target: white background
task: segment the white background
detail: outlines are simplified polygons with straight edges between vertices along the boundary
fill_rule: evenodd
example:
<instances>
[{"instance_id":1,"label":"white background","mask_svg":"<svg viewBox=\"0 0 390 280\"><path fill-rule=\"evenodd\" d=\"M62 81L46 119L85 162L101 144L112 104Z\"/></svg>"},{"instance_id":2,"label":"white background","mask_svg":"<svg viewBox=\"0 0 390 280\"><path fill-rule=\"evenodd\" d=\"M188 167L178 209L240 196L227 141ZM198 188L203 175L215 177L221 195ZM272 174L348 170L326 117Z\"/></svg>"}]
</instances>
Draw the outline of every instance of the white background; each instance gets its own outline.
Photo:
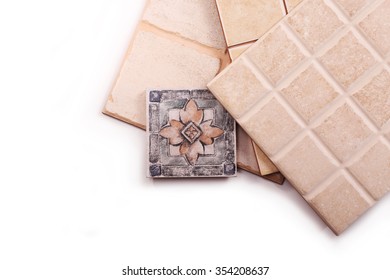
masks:
<instances>
[{"instance_id":1,"label":"white background","mask_svg":"<svg viewBox=\"0 0 390 280\"><path fill-rule=\"evenodd\" d=\"M145 178L145 139L143 131L103 115L100 112L112 86L143 7L143 0L72 0L62 1L0 0L0 125L0 279L135 279L121 276L122 267L148 266L152 268L176 266L212 269L217 266L271 266L267 279L389 279L390 223L390 196L386 197L340 237L336 237L287 183L281 187L244 172L239 172L238 178L223 180L178 180L152 181ZM262 277L182 277L182 279L253 279ZM143 278L138 279L172 279L172 277Z\"/></svg>"}]
</instances>

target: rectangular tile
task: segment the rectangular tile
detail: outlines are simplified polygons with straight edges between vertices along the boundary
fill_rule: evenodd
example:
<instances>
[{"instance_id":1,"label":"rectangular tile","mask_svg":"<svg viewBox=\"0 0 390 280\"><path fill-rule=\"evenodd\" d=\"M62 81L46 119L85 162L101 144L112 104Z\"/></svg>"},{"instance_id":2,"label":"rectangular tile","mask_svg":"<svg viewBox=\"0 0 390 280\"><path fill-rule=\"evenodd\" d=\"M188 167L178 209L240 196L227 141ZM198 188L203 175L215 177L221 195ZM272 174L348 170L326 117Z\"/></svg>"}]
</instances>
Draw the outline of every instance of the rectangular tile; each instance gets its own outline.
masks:
<instances>
[{"instance_id":1,"label":"rectangular tile","mask_svg":"<svg viewBox=\"0 0 390 280\"><path fill-rule=\"evenodd\" d=\"M388 88L390 81L390 20L386 15L390 10L390 0L362 1L327 0L304 0L300 5L276 25L208 85L214 94L269 157L310 205L336 234L340 234L390 190L390 140L388 136L390 128L390 94ZM249 106L236 106L232 103L238 98Z\"/></svg>"},{"instance_id":2,"label":"rectangular tile","mask_svg":"<svg viewBox=\"0 0 390 280\"><path fill-rule=\"evenodd\" d=\"M147 103L148 121L147 132L149 144L148 155L149 160L148 167L148 176L152 178L198 177L227 177L236 176L237 165L236 160L236 128L235 121L223 107L208 90L150 90L147 95Z\"/></svg>"}]
</instances>

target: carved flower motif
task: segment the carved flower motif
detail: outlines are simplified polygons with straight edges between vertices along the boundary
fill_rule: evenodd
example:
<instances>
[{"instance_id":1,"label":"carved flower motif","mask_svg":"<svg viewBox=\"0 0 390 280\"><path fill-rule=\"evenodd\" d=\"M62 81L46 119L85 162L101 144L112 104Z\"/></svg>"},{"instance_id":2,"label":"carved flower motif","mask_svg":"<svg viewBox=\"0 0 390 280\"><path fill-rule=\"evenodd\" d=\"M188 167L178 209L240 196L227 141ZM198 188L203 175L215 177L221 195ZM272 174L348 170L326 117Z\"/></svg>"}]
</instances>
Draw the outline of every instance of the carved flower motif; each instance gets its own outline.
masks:
<instances>
[{"instance_id":1,"label":"carved flower motif","mask_svg":"<svg viewBox=\"0 0 390 280\"><path fill-rule=\"evenodd\" d=\"M180 110L180 121L176 120L170 120L168 125L161 129L159 134L163 137L168 139L170 145L176 146L180 146L179 151L181 156L185 156L187 160L191 165L195 165L200 155L204 155L205 151L205 145L212 145L215 139L223 135L224 131L218 127L212 126L212 120L204 120L204 109L199 109L197 103L191 98L187 103L184 108Z\"/></svg>"}]
</instances>

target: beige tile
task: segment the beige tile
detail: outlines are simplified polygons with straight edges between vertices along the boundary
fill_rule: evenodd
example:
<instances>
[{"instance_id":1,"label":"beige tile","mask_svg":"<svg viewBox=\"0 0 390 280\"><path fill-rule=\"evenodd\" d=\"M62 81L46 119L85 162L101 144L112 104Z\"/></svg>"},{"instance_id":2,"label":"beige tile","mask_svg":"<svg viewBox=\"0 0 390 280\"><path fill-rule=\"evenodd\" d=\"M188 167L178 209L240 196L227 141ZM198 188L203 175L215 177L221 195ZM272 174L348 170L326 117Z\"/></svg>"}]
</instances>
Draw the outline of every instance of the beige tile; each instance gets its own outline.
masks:
<instances>
[{"instance_id":1,"label":"beige tile","mask_svg":"<svg viewBox=\"0 0 390 280\"><path fill-rule=\"evenodd\" d=\"M301 9L287 20L290 25L297 33L309 48L313 49L315 48L329 38L336 30L342 26L342 22L338 18L334 12L325 4L323 0L312 0L301 8Z\"/></svg>"},{"instance_id":2,"label":"beige tile","mask_svg":"<svg viewBox=\"0 0 390 280\"><path fill-rule=\"evenodd\" d=\"M325 156L323 152L313 141L313 140L306 136L303 140L298 143L291 151L284 156L280 162L276 162L288 175L293 174L300 174L299 178L296 176L288 177L290 182L299 187L297 189L302 195L306 195L309 192L322 181L330 175L332 171L336 169L336 166L331 161L329 157Z\"/></svg>"},{"instance_id":3,"label":"beige tile","mask_svg":"<svg viewBox=\"0 0 390 280\"><path fill-rule=\"evenodd\" d=\"M262 97L264 96L267 91L262 84L245 64L241 59L235 68L226 72L224 78L215 83L211 87L212 91L224 93L220 95L216 93L216 97L220 100L225 100L224 105L233 117L237 119Z\"/></svg>"},{"instance_id":4,"label":"beige tile","mask_svg":"<svg viewBox=\"0 0 390 280\"><path fill-rule=\"evenodd\" d=\"M253 148L251 139L239 125L237 125L237 162L241 167L242 168L252 173L260 176L261 174L259 168Z\"/></svg>"},{"instance_id":5,"label":"beige tile","mask_svg":"<svg viewBox=\"0 0 390 280\"><path fill-rule=\"evenodd\" d=\"M377 200L383 197L386 193L390 191L390 174L389 170L390 162L390 150L387 146L382 143L377 143L374 147L367 152L359 161L354 164L349 168L352 172L358 179L367 189L372 196Z\"/></svg>"},{"instance_id":6,"label":"beige tile","mask_svg":"<svg viewBox=\"0 0 390 280\"><path fill-rule=\"evenodd\" d=\"M278 151L292 139L294 138L300 129L300 127L279 103L274 99L273 99L260 109L250 118L241 124L246 130L254 141L258 144L267 155L272 155Z\"/></svg>"},{"instance_id":7,"label":"beige tile","mask_svg":"<svg viewBox=\"0 0 390 280\"><path fill-rule=\"evenodd\" d=\"M112 114L140 127L145 127L146 123L145 90L149 88L203 88L219 71L220 63L219 59L199 52L193 49L185 47L181 44L158 36L153 33L140 31L136 36L131 53L126 59L120 74L105 108L106 113Z\"/></svg>"},{"instance_id":8,"label":"beige tile","mask_svg":"<svg viewBox=\"0 0 390 280\"><path fill-rule=\"evenodd\" d=\"M184 37L208 46L220 49L225 49L226 45L224 40L222 28L219 20L217 7L214 1L206 0L187 1L179 0L150 0L150 4L143 17L143 20L152 24L164 30L174 33L179 34Z\"/></svg>"},{"instance_id":9,"label":"beige tile","mask_svg":"<svg viewBox=\"0 0 390 280\"><path fill-rule=\"evenodd\" d=\"M259 167L261 175L265 176L266 175L272 174L278 172L278 169L259 147L253 142L253 145L256 157Z\"/></svg>"},{"instance_id":10,"label":"beige tile","mask_svg":"<svg viewBox=\"0 0 390 280\"><path fill-rule=\"evenodd\" d=\"M385 55L389 53L390 49L390 37L386 35L390 33L390 24L382 20L389 16L390 12L390 1L384 1L384 3L377 8L364 19L359 25L364 32L372 41L379 49Z\"/></svg>"},{"instance_id":11,"label":"beige tile","mask_svg":"<svg viewBox=\"0 0 390 280\"><path fill-rule=\"evenodd\" d=\"M322 192L309 202L318 212L320 215L336 233L341 233L371 206L366 202L355 188L343 177L339 177L333 182Z\"/></svg>"},{"instance_id":12,"label":"beige tile","mask_svg":"<svg viewBox=\"0 0 390 280\"><path fill-rule=\"evenodd\" d=\"M377 126L381 127L387 123L390 119L390 75L387 71L383 71L373 79L372 79L370 83L363 88L354 95L359 104L368 114L375 122Z\"/></svg>"},{"instance_id":13,"label":"beige tile","mask_svg":"<svg viewBox=\"0 0 390 280\"><path fill-rule=\"evenodd\" d=\"M326 40L317 40L311 57L303 57L304 49L300 49L305 38L320 38L321 34L301 35L287 28L288 21L299 14L303 18L310 18L314 27L324 22L322 16L312 17L314 10L312 0L304 0L301 4L213 80L208 84L215 95L225 97L219 100L224 104L230 104L228 99L245 98L247 94L230 89L237 87L244 88L256 82L251 79L244 79L245 73L240 69L243 60L251 67L251 75L260 83L269 84L265 81L268 76L276 89L269 92L266 97L250 105L251 109L243 108L235 111L236 116L242 116L239 121L248 134L291 182L304 198L336 234L340 234L381 197L388 191L390 168L388 161L388 150L390 142L387 101L388 97L388 73L378 73L384 65L371 54L384 41L366 40L365 36L355 37L356 32L351 30L352 21L341 26ZM384 25L377 31L384 32L386 37L390 37L390 31L382 27L390 25L390 17L383 17L375 20L375 24ZM378 1L371 1L357 13L362 17L375 10ZM334 0L323 1L338 15L343 12ZM297 23L296 30L304 30L306 22ZM390 1L383 1L384 5L390 5ZM373 121L379 126L376 130ZM288 46L288 51L282 52ZM378 157L378 162L373 162Z\"/></svg>"},{"instance_id":14,"label":"beige tile","mask_svg":"<svg viewBox=\"0 0 390 280\"><path fill-rule=\"evenodd\" d=\"M335 2L342 7L342 8L349 16L353 16L358 12L365 6L371 2L373 1L371 0L336 0Z\"/></svg>"},{"instance_id":15,"label":"beige tile","mask_svg":"<svg viewBox=\"0 0 390 280\"><path fill-rule=\"evenodd\" d=\"M285 2L287 10L287 12L291 12L294 8L302 2L302 0L287 0L283 1Z\"/></svg>"},{"instance_id":16,"label":"beige tile","mask_svg":"<svg viewBox=\"0 0 390 280\"><path fill-rule=\"evenodd\" d=\"M321 60L331 73L345 88L349 88L353 83L375 64L375 60L366 48L361 45L361 44L352 33L349 33L341 39L338 43L321 58Z\"/></svg>"},{"instance_id":17,"label":"beige tile","mask_svg":"<svg viewBox=\"0 0 390 280\"><path fill-rule=\"evenodd\" d=\"M236 59L252 45L254 43L245 43L245 44L232 47L229 48L229 54L232 60L234 60Z\"/></svg>"},{"instance_id":18,"label":"beige tile","mask_svg":"<svg viewBox=\"0 0 390 280\"><path fill-rule=\"evenodd\" d=\"M250 41L256 40L281 19L283 15L279 0L217 0L218 8L220 12L221 20L224 30L228 46L232 46Z\"/></svg>"},{"instance_id":19,"label":"beige tile","mask_svg":"<svg viewBox=\"0 0 390 280\"><path fill-rule=\"evenodd\" d=\"M286 34L281 28L277 28L274 32L268 34L259 41L256 48L250 48L246 54L258 67L263 70L274 84L275 84L282 78L285 73L289 71L300 62L304 59L303 55L292 41L288 39Z\"/></svg>"},{"instance_id":20,"label":"beige tile","mask_svg":"<svg viewBox=\"0 0 390 280\"><path fill-rule=\"evenodd\" d=\"M372 133L368 127L364 123L362 119L355 113L351 107L347 105L343 105L320 125L314 130L326 144L335 154L341 161L345 161L356 152Z\"/></svg>"},{"instance_id":21,"label":"beige tile","mask_svg":"<svg viewBox=\"0 0 390 280\"><path fill-rule=\"evenodd\" d=\"M301 115L309 124L312 121L313 117L317 116L320 111L337 97L338 93L334 90L317 70L311 66L301 74L287 87L281 91L283 95L288 101Z\"/></svg>"}]
</instances>

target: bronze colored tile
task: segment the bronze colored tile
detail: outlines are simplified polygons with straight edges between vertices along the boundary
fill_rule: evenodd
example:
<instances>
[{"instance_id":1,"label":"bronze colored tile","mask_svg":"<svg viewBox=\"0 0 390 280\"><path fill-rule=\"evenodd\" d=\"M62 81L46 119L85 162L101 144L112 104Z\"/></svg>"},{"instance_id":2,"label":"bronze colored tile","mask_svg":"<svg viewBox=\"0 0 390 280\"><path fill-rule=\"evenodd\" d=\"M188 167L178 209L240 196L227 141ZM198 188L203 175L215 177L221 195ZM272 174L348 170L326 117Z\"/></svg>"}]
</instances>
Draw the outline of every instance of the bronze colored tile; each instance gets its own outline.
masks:
<instances>
[{"instance_id":1,"label":"bronze colored tile","mask_svg":"<svg viewBox=\"0 0 390 280\"><path fill-rule=\"evenodd\" d=\"M207 85L222 104L230 104L228 99L245 98L255 94L246 92L254 76L262 90L260 97L253 105L233 111L237 121L290 181L296 189L336 234L340 234L390 190L390 143L389 86L390 68L386 51L390 34L390 19L381 12L390 9L390 0L356 2L336 0L304 0L299 6L277 24L213 80ZM320 12L332 15L327 18L327 26L312 30L312 26L319 26L324 23ZM292 20L300 17L311 22L310 27L304 22ZM279 46L289 46L291 57ZM245 80L245 66L250 70L249 80ZM346 9L345 3L351 3L350 9ZM368 32L376 29L378 34ZM313 11L315 6L321 11ZM229 91L230 86L236 90Z\"/></svg>"}]
</instances>

